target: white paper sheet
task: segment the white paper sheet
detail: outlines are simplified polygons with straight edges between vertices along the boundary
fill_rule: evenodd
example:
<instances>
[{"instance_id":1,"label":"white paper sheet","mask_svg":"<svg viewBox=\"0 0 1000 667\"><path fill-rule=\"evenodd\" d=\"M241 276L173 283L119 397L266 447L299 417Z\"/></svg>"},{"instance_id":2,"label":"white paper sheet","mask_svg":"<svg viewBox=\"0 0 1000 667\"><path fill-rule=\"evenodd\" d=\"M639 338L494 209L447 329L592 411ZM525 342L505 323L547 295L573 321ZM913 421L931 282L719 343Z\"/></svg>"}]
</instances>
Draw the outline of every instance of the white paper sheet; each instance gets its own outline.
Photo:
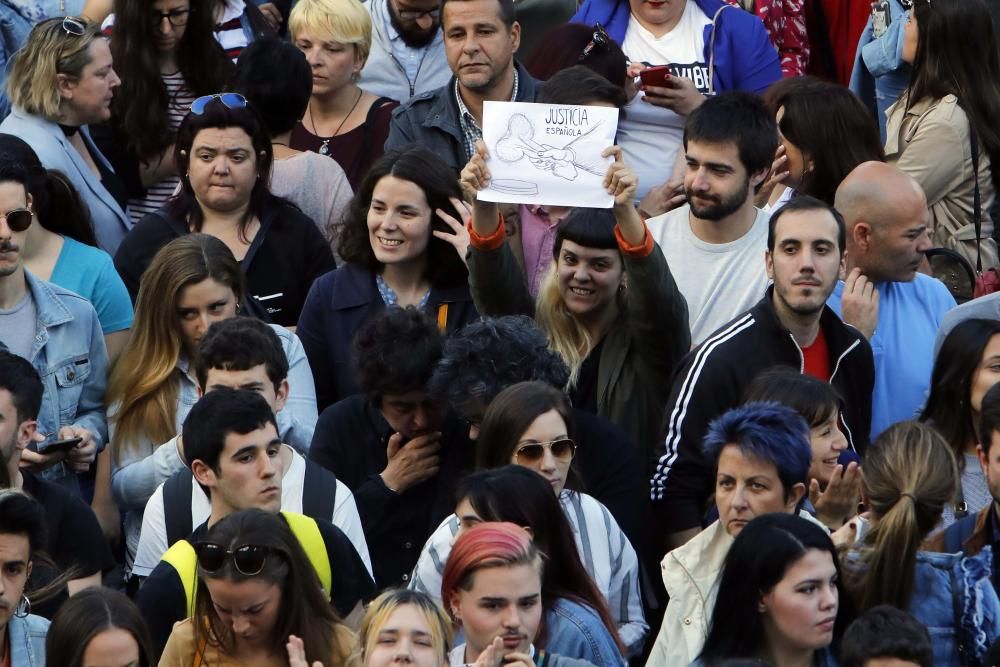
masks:
<instances>
[{"instance_id":1,"label":"white paper sheet","mask_svg":"<svg viewBox=\"0 0 1000 667\"><path fill-rule=\"evenodd\" d=\"M490 154L488 165L492 177L489 186L477 194L479 199L493 202L607 208L613 207L613 196L608 194L602 183L612 158L601 158L601 151L614 144L619 114L618 108L514 102L487 102L483 111L483 137Z\"/></svg>"}]
</instances>

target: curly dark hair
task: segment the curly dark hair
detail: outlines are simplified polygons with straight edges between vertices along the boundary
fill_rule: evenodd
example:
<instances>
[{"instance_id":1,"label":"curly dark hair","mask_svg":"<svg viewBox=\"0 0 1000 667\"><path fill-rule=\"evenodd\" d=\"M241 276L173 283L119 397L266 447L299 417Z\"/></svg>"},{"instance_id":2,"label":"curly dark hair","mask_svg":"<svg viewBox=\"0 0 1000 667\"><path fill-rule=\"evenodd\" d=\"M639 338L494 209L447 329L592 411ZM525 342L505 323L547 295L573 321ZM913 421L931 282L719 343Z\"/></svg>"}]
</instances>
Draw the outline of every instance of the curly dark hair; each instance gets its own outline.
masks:
<instances>
[{"instance_id":1,"label":"curly dark hair","mask_svg":"<svg viewBox=\"0 0 1000 667\"><path fill-rule=\"evenodd\" d=\"M436 364L442 357L444 339L435 322L419 309L410 306L405 308L391 307L368 320L356 333L352 343L352 357L355 375L358 385L375 405L379 404L386 393L403 393L422 390L426 387Z\"/></svg>"},{"instance_id":2,"label":"curly dark hair","mask_svg":"<svg viewBox=\"0 0 1000 667\"><path fill-rule=\"evenodd\" d=\"M367 220L375 185L387 175L413 183L422 190L432 213L431 229L451 233L450 228L433 212L440 209L458 219L462 219L451 203L449 198L464 199L454 171L439 157L429 150L417 145L409 145L397 150L388 151L373 164L352 200L341 227L338 246L341 257L347 262L355 264L375 273L381 273L384 265L376 258L370 242ZM450 244L431 235L427 247L427 277L433 285L463 284L469 279L465 264Z\"/></svg>"},{"instance_id":3,"label":"curly dark hair","mask_svg":"<svg viewBox=\"0 0 1000 667\"><path fill-rule=\"evenodd\" d=\"M497 318L486 318L468 325L448 338L444 347L444 355L427 384L431 393L445 400L462 416L479 422L486 407L504 388L519 382L537 380L562 390L569 380L569 369L559 355L550 349L548 339L533 319L526 316L505 316Z\"/></svg>"},{"instance_id":4,"label":"curly dark hair","mask_svg":"<svg viewBox=\"0 0 1000 667\"><path fill-rule=\"evenodd\" d=\"M168 148L175 138L169 127L168 107L170 99L161 75L157 56L156 35L157 26L149 3L130 0L114 0L115 23L112 29L111 49L113 60L121 78L121 85L115 92L111 107L113 125L128 138L129 145L141 159L154 158ZM184 34L176 48L177 65L189 91L197 96L215 93L221 90L233 72L233 65L214 36L213 0L190 0L190 13Z\"/></svg>"}]
</instances>

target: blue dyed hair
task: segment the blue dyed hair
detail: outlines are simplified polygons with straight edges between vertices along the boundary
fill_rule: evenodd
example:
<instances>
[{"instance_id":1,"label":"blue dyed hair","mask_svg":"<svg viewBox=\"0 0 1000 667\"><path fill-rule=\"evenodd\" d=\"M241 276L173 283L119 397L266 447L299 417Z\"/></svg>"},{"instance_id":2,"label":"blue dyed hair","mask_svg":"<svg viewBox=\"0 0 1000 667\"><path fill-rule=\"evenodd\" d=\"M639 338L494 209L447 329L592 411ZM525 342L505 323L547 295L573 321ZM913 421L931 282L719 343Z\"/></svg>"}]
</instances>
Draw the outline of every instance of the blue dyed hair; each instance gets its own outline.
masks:
<instances>
[{"instance_id":1,"label":"blue dyed hair","mask_svg":"<svg viewBox=\"0 0 1000 667\"><path fill-rule=\"evenodd\" d=\"M809 425L797 412L788 407L775 402L749 402L739 407L731 409L711 422L703 442L703 451L708 459L716 465L724 446L737 445L744 455L772 463L776 468L787 498L792 487L799 483L808 484L808 473L812 459Z\"/></svg>"}]
</instances>

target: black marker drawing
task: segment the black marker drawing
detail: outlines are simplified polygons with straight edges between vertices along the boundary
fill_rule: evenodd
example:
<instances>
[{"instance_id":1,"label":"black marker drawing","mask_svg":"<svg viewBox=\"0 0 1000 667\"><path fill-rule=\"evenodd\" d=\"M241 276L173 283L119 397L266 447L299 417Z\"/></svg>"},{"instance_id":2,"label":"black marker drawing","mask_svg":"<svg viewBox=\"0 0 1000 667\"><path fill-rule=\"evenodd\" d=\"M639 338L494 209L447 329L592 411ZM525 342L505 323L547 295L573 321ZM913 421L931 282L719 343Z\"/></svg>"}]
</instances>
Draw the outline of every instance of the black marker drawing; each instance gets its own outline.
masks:
<instances>
[{"instance_id":1,"label":"black marker drawing","mask_svg":"<svg viewBox=\"0 0 1000 667\"><path fill-rule=\"evenodd\" d=\"M511 116L505 133L496 144L495 153L500 160L509 163L514 163L526 158L537 169L550 172L559 177L571 181L576 180L579 174L578 169L597 176L603 176L607 169L606 164L589 164L578 157L571 145L594 132L601 126L599 122L582 134L576 137L561 147L540 143L535 140L535 127L526 116L518 113Z\"/></svg>"}]
</instances>

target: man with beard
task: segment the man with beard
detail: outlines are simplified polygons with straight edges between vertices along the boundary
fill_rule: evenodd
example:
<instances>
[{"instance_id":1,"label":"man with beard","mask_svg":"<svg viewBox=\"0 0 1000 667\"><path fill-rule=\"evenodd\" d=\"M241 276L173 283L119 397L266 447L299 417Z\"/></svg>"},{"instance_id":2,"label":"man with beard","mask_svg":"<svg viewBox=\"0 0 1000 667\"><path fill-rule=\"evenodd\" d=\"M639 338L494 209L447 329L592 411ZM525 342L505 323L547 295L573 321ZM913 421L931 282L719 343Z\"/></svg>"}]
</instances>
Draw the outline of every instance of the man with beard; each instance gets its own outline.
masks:
<instances>
[{"instance_id":1,"label":"man with beard","mask_svg":"<svg viewBox=\"0 0 1000 667\"><path fill-rule=\"evenodd\" d=\"M918 271L933 243L928 234L928 204L922 189L914 179L897 168L880 162L867 162L856 167L839 186L835 198L835 207L843 213L848 228L847 243L848 256L846 281L836 287L829 300L830 307L867 337L876 353L876 379L872 402L871 439L898 421L910 419L924 402L930 382L934 359L934 341L946 312L955 307L955 300L942 282Z\"/></svg>"},{"instance_id":2,"label":"man with beard","mask_svg":"<svg viewBox=\"0 0 1000 667\"><path fill-rule=\"evenodd\" d=\"M790 366L833 385L844 399L840 425L853 449L861 454L867 445L875 371L871 347L861 333L844 323L826 303L845 265L845 222L838 212L819 200L805 196L793 199L771 218L766 234L765 272L775 284L767 289L763 300L712 334L680 363L666 411L666 436L651 483L651 498L659 520L659 535L666 540L666 549L682 545L702 529L708 502L714 486L712 464L702 455L701 444L710 421L739 403L746 387L761 371L776 366Z\"/></svg>"},{"instance_id":3,"label":"man with beard","mask_svg":"<svg viewBox=\"0 0 1000 667\"><path fill-rule=\"evenodd\" d=\"M684 183L688 204L646 221L650 232L661 247L681 292L687 300L692 344L699 345L712 331L758 302L769 280L760 257L765 247L768 225L768 215L754 207L754 194L767 177L777 145L777 130L774 118L756 96L733 92L712 97L690 114L685 125L683 141L687 166Z\"/></svg>"},{"instance_id":4,"label":"man with beard","mask_svg":"<svg viewBox=\"0 0 1000 667\"><path fill-rule=\"evenodd\" d=\"M458 173L475 153L475 141L482 138L482 118L484 101L534 102L539 84L513 57L520 44L520 26L515 19L515 0L442 0L440 7L445 56L453 75L452 79L438 89L415 96L394 111L389 135L384 147L388 151L412 143L418 143L439 155Z\"/></svg>"},{"instance_id":5,"label":"man with beard","mask_svg":"<svg viewBox=\"0 0 1000 667\"><path fill-rule=\"evenodd\" d=\"M365 5L371 15L372 25L371 48L367 62L361 72L360 86L373 94L404 102L415 95L439 88L447 83L451 75L444 49L443 33L440 28L440 8L438 0L369 0Z\"/></svg>"},{"instance_id":6,"label":"man with beard","mask_svg":"<svg viewBox=\"0 0 1000 667\"><path fill-rule=\"evenodd\" d=\"M78 496L79 488L75 473L87 471L104 445L107 434L104 400L108 359L102 330L94 306L81 296L35 277L25 270L22 251L33 226L32 199L28 191L28 176L24 165L5 159L0 161L0 344L31 363L42 379L44 392L37 418L37 432L44 434L42 442L32 443L32 449L23 453L23 461L44 469L41 475L47 479L57 479ZM48 444L59 440L75 440L75 445L67 443L50 449Z\"/></svg>"}]
</instances>

